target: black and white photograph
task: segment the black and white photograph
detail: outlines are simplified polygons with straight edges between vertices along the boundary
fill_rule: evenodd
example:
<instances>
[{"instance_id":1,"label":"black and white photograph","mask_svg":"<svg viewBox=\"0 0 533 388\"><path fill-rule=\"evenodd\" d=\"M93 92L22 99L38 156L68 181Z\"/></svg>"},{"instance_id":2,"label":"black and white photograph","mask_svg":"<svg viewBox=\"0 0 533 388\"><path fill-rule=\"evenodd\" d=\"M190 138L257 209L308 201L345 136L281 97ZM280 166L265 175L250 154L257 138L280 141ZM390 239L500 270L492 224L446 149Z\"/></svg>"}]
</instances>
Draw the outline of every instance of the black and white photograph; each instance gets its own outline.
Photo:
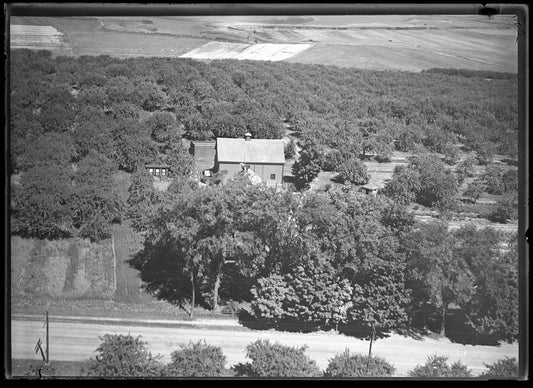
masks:
<instances>
[{"instance_id":1,"label":"black and white photograph","mask_svg":"<svg viewBox=\"0 0 533 388\"><path fill-rule=\"evenodd\" d=\"M4 378L12 380L47 379L250 379L522 380L528 380L528 208L527 55L528 7L516 5L464 4L441 5L262 4L199 4L22 3L5 5L5 239Z\"/></svg>"}]
</instances>

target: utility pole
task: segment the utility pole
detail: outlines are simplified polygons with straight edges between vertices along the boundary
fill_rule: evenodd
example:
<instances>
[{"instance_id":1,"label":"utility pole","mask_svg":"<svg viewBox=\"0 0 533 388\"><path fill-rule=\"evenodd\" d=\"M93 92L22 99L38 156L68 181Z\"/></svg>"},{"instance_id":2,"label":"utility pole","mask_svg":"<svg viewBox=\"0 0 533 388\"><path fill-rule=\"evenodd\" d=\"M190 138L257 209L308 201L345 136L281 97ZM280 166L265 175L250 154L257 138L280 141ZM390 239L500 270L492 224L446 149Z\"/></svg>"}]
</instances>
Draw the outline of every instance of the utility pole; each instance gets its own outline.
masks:
<instances>
[{"instance_id":1,"label":"utility pole","mask_svg":"<svg viewBox=\"0 0 533 388\"><path fill-rule=\"evenodd\" d=\"M372 322L372 331L371 335L369 349L369 353L366 368L366 374L368 371L368 369L371 357L372 345L375 338L375 333L376 335L374 322Z\"/></svg>"},{"instance_id":2,"label":"utility pole","mask_svg":"<svg viewBox=\"0 0 533 388\"><path fill-rule=\"evenodd\" d=\"M46 312L46 356L45 365L47 365L47 367L50 363L49 356L49 320L48 309Z\"/></svg>"}]
</instances>

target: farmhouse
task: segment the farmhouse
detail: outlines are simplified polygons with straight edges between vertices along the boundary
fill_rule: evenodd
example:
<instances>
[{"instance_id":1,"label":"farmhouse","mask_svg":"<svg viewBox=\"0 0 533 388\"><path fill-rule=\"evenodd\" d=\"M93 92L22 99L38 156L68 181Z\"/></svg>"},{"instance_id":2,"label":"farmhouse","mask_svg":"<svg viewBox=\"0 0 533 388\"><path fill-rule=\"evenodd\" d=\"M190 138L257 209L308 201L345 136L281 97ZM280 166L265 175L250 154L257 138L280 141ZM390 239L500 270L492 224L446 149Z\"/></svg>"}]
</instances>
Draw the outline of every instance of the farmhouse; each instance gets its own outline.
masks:
<instances>
[{"instance_id":1,"label":"farmhouse","mask_svg":"<svg viewBox=\"0 0 533 388\"><path fill-rule=\"evenodd\" d=\"M269 186L274 186L281 185L283 180L285 160L284 151L284 144L282 140L262 139L251 139L251 134L247 133L244 139L240 138L217 138L216 145L215 170L220 171L227 171L228 177L243 170L251 170L264 182Z\"/></svg>"},{"instance_id":2,"label":"farmhouse","mask_svg":"<svg viewBox=\"0 0 533 388\"><path fill-rule=\"evenodd\" d=\"M251 176L258 178L269 186L277 186L282 184L285 168L284 144L282 140L260 139L251 139L251 134L247 133L244 138L217 138L216 141L195 141L191 142L190 152L193 156L196 166L196 170L200 175L209 176L212 171L225 171L228 178L242 171L249 172Z\"/></svg>"}]
</instances>

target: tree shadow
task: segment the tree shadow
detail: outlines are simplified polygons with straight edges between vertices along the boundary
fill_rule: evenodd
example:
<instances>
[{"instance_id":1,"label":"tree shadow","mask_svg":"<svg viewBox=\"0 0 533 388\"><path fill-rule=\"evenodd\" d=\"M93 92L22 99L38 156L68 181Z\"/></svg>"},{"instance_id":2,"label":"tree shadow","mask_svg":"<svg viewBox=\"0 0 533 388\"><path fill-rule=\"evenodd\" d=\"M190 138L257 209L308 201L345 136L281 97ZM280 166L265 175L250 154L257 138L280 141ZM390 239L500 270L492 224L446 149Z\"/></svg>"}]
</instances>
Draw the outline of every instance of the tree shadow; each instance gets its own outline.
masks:
<instances>
[{"instance_id":1,"label":"tree shadow","mask_svg":"<svg viewBox=\"0 0 533 388\"><path fill-rule=\"evenodd\" d=\"M321 330L329 330L333 327L323 325L319 325L315 323L303 322L293 320L275 321L264 319L256 319L247 309L241 309L238 313L238 319L240 324L252 330L267 330L274 329L279 331L301 333L309 333Z\"/></svg>"}]
</instances>

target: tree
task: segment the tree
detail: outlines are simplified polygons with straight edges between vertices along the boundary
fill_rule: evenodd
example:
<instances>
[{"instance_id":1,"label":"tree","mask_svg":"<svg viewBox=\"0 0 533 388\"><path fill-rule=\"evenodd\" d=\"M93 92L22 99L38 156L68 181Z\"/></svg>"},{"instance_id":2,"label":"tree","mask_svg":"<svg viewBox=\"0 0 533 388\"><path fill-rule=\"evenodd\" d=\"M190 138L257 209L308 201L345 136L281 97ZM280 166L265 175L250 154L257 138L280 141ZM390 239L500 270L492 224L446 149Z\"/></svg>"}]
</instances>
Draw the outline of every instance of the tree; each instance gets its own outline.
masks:
<instances>
[{"instance_id":1,"label":"tree","mask_svg":"<svg viewBox=\"0 0 533 388\"><path fill-rule=\"evenodd\" d=\"M330 361L324 373L324 377L380 377L393 376L395 370L394 366L382 358L365 356L357 354L350 354L349 349L346 349L344 353L335 355Z\"/></svg>"},{"instance_id":2,"label":"tree","mask_svg":"<svg viewBox=\"0 0 533 388\"><path fill-rule=\"evenodd\" d=\"M485 190L485 186L483 182L477 179L476 179L468 185L467 189L463 192L463 197L469 198L472 202L472 203L476 203L476 201L480 198L482 194Z\"/></svg>"},{"instance_id":3,"label":"tree","mask_svg":"<svg viewBox=\"0 0 533 388\"><path fill-rule=\"evenodd\" d=\"M42 239L54 239L70 237L72 233L72 214L69 202L72 174L72 170L67 167L59 168L47 165L39 165L30 169L23 174L19 184L12 187L12 221L11 228L13 234L25 237L34 237Z\"/></svg>"},{"instance_id":4,"label":"tree","mask_svg":"<svg viewBox=\"0 0 533 388\"><path fill-rule=\"evenodd\" d=\"M452 200L458 191L457 183L451 171L447 169L442 161L434 156L428 155L421 155L412 162L412 166L418 171L420 186L417 195L416 202L426 206L448 207L449 201Z\"/></svg>"},{"instance_id":5,"label":"tree","mask_svg":"<svg viewBox=\"0 0 533 388\"><path fill-rule=\"evenodd\" d=\"M423 365L417 365L413 370L409 371L409 377L425 377L436 378L440 377L453 378L458 378L473 377L471 371L459 361L455 362L450 367L447 362L448 357L444 356L438 356L439 355L428 356L426 363Z\"/></svg>"},{"instance_id":6,"label":"tree","mask_svg":"<svg viewBox=\"0 0 533 388\"><path fill-rule=\"evenodd\" d=\"M450 165L454 165L459 159L459 149L456 145L448 143L444 147L442 151L443 151L445 157L444 158L445 163Z\"/></svg>"},{"instance_id":7,"label":"tree","mask_svg":"<svg viewBox=\"0 0 533 388\"><path fill-rule=\"evenodd\" d=\"M469 177L473 177L474 173L473 169L474 167L477 163L477 161L474 155L469 155L463 160L457 164L456 168L456 172L461 175Z\"/></svg>"},{"instance_id":8,"label":"tree","mask_svg":"<svg viewBox=\"0 0 533 388\"><path fill-rule=\"evenodd\" d=\"M309 183L316 178L321 170L321 155L316 147L316 144L311 140L307 140L301 145L301 149L298 160L293 164L292 171L295 177L295 184L298 190L305 190L309 188Z\"/></svg>"},{"instance_id":9,"label":"tree","mask_svg":"<svg viewBox=\"0 0 533 388\"><path fill-rule=\"evenodd\" d=\"M107 334L99 338L103 341L96 350L99 354L93 359L88 359L87 372L88 376L111 377L141 377L160 376L162 368L160 361L160 356L154 357L147 348L146 343L141 340L140 336L136 338L130 335L115 335Z\"/></svg>"},{"instance_id":10,"label":"tree","mask_svg":"<svg viewBox=\"0 0 533 388\"><path fill-rule=\"evenodd\" d=\"M146 134L138 123L132 120L126 120L119 123L112 131L114 139L114 150L115 160L119 168L127 172L132 172L139 168L144 168L144 165L155 160L157 153L156 147L151 140L148 134Z\"/></svg>"},{"instance_id":11,"label":"tree","mask_svg":"<svg viewBox=\"0 0 533 388\"><path fill-rule=\"evenodd\" d=\"M349 182L356 185L362 185L367 183L370 177L367 173L367 168L358 158L352 158L347 160L338 167L337 170L339 178L344 182Z\"/></svg>"},{"instance_id":12,"label":"tree","mask_svg":"<svg viewBox=\"0 0 533 388\"><path fill-rule=\"evenodd\" d=\"M262 321L269 321L274 324L282 327L286 325L302 327L308 326L315 327L336 327L341 322L346 322L347 317L346 313L350 304L352 290L347 279L340 279L329 262L323 257L315 257L311 256L284 276L274 275L268 278L260 278L251 291L253 297L251 305L252 311L255 318Z\"/></svg>"},{"instance_id":13,"label":"tree","mask_svg":"<svg viewBox=\"0 0 533 388\"><path fill-rule=\"evenodd\" d=\"M310 359L304 354L306 347L291 347L276 343L272 344L267 340L258 340L246 346L246 355L253 362L244 364L240 363L234 366L237 376L256 377L317 377L322 375L322 374L315 361Z\"/></svg>"},{"instance_id":14,"label":"tree","mask_svg":"<svg viewBox=\"0 0 533 388\"><path fill-rule=\"evenodd\" d=\"M286 159L291 159L295 157L297 151L295 139L291 138L289 143L286 144L284 148L284 154Z\"/></svg>"},{"instance_id":15,"label":"tree","mask_svg":"<svg viewBox=\"0 0 533 388\"><path fill-rule=\"evenodd\" d=\"M393 329L402 327L407 321L407 314L406 310L409 299L409 292L405 288L405 282L403 274L405 266L403 263L388 263L384 261L380 261L372 264L368 269L356 270L355 275L352 280L353 289L352 298L352 305L349 311L349 315L351 320L361 324L368 328L372 327L380 331L386 331Z\"/></svg>"},{"instance_id":16,"label":"tree","mask_svg":"<svg viewBox=\"0 0 533 388\"><path fill-rule=\"evenodd\" d=\"M514 241L509 242L506 251L502 254L500 244L502 237L497 231L490 228L479 229L472 226L466 226L459 229L454 233L457 243L454 249L455 255L464 258L474 276L476 287L472 297L462 310L466 326L475 333L469 337L485 338L495 342L502 340L514 341L518 334L518 248Z\"/></svg>"},{"instance_id":17,"label":"tree","mask_svg":"<svg viewBox=\"0 0 533 388\"><path fill-rule=\"evenodd\" d=\"M506 190L504 177L505 175L505 171L503 168L495 166L489 166L486 170L482 177L483 182L486 186L486 189L489 194L499 195L503 194Z\"/></svg>"},{"instance_id":18,"label":"tree","mask_svg":"<svg viewBox=\"0 0 533 388\"><path fill-rule=\"evenodd\" d=\"M488 378L493 378L497 379L508 378L514 378L518 377L519 373L519 367L516 358L510 358L506 357L506 358L498 360L491 364L484 364L488 371L483 372L479 377Z\"/></svg>"},{"instance_id":19,"label":"tree","mask_svg":"<svg viewBox=\"0 0 533 388\"><path fill-rule=\"evenodd\" d=\"M178 133L179 129L179 126L175 118L171 113L167 112L154 112L152 116L146 120L145 125L147 126L153 140L159 143L168 143L174 140L179 137Z\"/></svg>"},{"instance_id":20,"label":"tree","mask_svg":"<svg viewBox=\"0 0 533 388\"><path fill-rule=\"evenodd\" d=\"M408 204L416 199L416 194L420 188L420 175L418 171L412 168L401 166L396 166L391 180L385 184L385 186L382 192L389 197L398 203L404 205Z\"/></svg>"},{"instance_id":21,"label":"tree","mask_svg":"<svg viewBox=\"0 0 533 388\"><path fill-rule=\"evenodd\" d=\"M140 270L142 279L147 283L147 288L162 298L181 305L188 299L194 307L197 292L203 282L211 289L211 298L207 303L213 310L218 307L218 294L223 275L223 270L228 260L235 260L243 267L255 256L254 231L256 227L255 220L249 221L248 211L252 211L257 204L255 198L263 196L263 189L249 184L230 182L224 186L210 186L194 191L184 191L173 196L171 201L164 202L157 215L149 224L144 248L133 261L134 266ZM183 279L189 277L190 289L184 289ZM155 274L150 272L152 268L159 268Z\"/></svg>"},{"instance_id":22,"label":"tree","mask_svg":"<svg viewBox=\"0 0 533 388\"><path fill-rule=\"evenodd\" d=\"M194 159L193 157L186 148L181 137L178 137L168 145L164 152L165 152L165 157L161 159L170 166L170 172L173 178L180 177L189 177L192 173L194 169Z\"/></svg>"},{"instance_id":23,"label":"tree","mask_svg":"<svg viewBox=\"0 0 533 388\"><path fill-rule=\"evenodd\" d=\"M88 155L79 162L78 169L73 178L73 184L68 202L72 210L72 223L78 230L79 236L96 241L111 237L109 224L121 221L123 213L123 204L112 176L114 166L109 159L95 151L90 151Z\"/></svg>"},{"instance_id":24,"label":"tree","mask_svg":"<svg viewBox=\"0 0 533 388\"><path fill-rule=\"evenodd\" d=\"M487 218L491 221L500 223L504 224L509 222L509 220L513 220L518 218L518 196L515 192L511 197L505 198L497 202L497 208L487 215Z\"/></svg>"},{"instance_id":25,"label":"tree","mask_svg":"<svg viewBox=\"0 0 533 388\"><path fill-rule=\"evenodd\" d=\"M76 151L74 146L73 139L69 134L48 133L37 137L33 137L24 140L23 149L17 159L17 164L23 171L41 166L46 166L66 169L70 168L70 164L74 159L76 155Z\"/></svg>"},{"instance_id":26,"label":"tree","mask_svg":"<svg viewBox=\"0 0 533 388\"><path fill-rule=\"evenodd\" d=\"M176 350L171 353L171 361L166 367L164 372L165 376L201 377L215 377L224 375L224 367L226 363L226 357L224 356L220 347L207 345L205 342L200 341L196 343L191 342L187 345L180 345L180 349Z\"/></svg>"},{"instance_id":27,"label":"tree","mask_svg":"<svg viewBox=\"0 0 533 388\"><path fill-rule=\"evenodd\" d=\"M447 225L442 222L435 222L420 225L417 231L410 235L406 241L407 257L407 267L409 275L408 286L413 290L412 307L413 311L421 311L423 315L423 326L426 326L426 317L430 307L439 311L440 332L442 336L446 336L446 319L452 303L459 306L465 306L472 297L474 290L474 277L464 258L454 254L455 237L448 231Z\"/></svg>"},{"instance_id":28,"label":"tree","mask_svg":"<svg viewBox=\"0 0 533 388\"><path fill-rule=\"evenodd\" d=\"M153 187L153 177L144 168L140 168L132 174L132 183L128 190L129 196L127 200L128 208L128 215L132 220L132 227L139 231L143 231L147 229L149 221L156 214L157 204L160 200L159 192Z\"/></svg>"}]
</instances>

